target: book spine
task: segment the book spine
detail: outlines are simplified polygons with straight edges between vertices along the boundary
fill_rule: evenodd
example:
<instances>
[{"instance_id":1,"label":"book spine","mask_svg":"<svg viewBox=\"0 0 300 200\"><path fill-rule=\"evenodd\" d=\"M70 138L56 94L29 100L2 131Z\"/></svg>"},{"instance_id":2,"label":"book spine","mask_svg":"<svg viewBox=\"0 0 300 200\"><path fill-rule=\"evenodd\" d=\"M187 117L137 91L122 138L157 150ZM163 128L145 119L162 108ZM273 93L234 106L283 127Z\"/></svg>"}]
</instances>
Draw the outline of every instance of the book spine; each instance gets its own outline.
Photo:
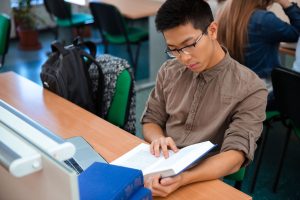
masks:
<instances>
[{"instance_id":1,"label":"book spine","mask_svg":"<svg viewBox=\"0 0 300 200\"><path fill-rule=\"evenodd\" d=\"M79 177L80 199L89 200L99 200L97 199L106 200L127 200L134 192L143 187L143 173L139 170L117 166L112 165L103 163L93 163L88 169L81 173Z\"/></svg>"},{"instance_id":2,"label":"book spine","mask_svg":"<svg viewBox=\"0 0 300 200\"><path fill-rule=\"evenodd\" d=\"M152 200L152 194L150 190L146 188L141 188L137 190L129 199L130 200Z\"/></svg>"},{"instance_id":3,"label":"book spine","mask_svg":"<svg viewBox=\"0 0 300 200\"><path fill-rule=\"evenodd\" d=\"M124 187L119 189L119 191L116 195L114 199L115 200L126 200L130 197L137 191L142 188L143 188L143 178L142 174L140 174L133 179L128 182Z\"/></svg>"}]
</instances>

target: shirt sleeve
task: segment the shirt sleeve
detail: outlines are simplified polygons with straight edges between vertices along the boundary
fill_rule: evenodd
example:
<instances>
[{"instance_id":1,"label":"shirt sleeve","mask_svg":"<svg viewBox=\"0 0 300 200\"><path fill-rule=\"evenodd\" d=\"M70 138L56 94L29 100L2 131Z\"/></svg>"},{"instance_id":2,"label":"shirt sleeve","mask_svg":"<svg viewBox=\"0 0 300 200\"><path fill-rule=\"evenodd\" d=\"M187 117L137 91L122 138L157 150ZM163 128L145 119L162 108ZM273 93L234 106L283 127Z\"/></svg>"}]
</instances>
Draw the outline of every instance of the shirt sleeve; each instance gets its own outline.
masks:
<instances>
[{"instance_id":1,"label":"shirt sleeve","mask_svg":"<svg viewBox=\"0 0 300 200\"><path fill-rule=\"evenodd\" d=\"M166 103L164 95L164 85L166 77L166 73L165 68L167 66L168 62L167 60L167 62L163 64L158 73L156 81L156 84L154 88L151 92L149 96L147 103L146 101L146 106L141 118L141 124L148 123L153 123L157 124L163 128L165 128L166 120L167 122L168 115L166 112Z\"/></svg>"},{"instance_id":2,"label":"shirt sleeve","mask_svg":"<svg viewBox=\"0 0 300 200\"><path fill-rule=\"evenodd\" d=\"M263 122L265 119L265 110L267 102L267 97L268 93L264 85L260 79L254 83L249 81L248 90L245 96L237 105L233 110L232 115L231 122L228 129L225 131L223 143L221 148L221 152L232 150L238 150L243 152L246 159L242 166L248 165L252 161L254 157L254 153L257 146L256 143L260 136L263 128Z\"/></svg>"},{"instance_id":3,"label":"shirt sleeve","mask_svg":"<svg viewBox=\"0 0 300 200\"><path fill-rule=\"evenodd\" d=\"M300 8L296 5L298 4L293 3L292 5L285 9L284 10L290 21L290 24L287 23L283 21L274 14L275 13L269 12L265 12L262 16L258 21L259 22L261 31L265 37L265 40L271 42L269 43L290 42L297 42L299 36L300 28Z\"/></svg>"}]
</instances>

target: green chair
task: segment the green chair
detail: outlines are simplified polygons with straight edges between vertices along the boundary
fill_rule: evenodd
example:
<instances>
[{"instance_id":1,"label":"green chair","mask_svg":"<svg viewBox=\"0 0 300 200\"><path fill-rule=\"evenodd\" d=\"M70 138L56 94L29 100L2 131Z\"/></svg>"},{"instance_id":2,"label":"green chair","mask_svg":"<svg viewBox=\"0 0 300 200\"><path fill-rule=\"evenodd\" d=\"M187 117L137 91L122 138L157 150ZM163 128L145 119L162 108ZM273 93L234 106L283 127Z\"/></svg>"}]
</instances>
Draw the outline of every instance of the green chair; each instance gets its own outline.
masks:
<instances>
[{"instance_id":1,"label":"green chair","mask_svg":"<svg viewBox=\"0 0 300 200\"><path fill-rule=\"evenodd\" d=\"M132 82L133 80L128 70L123 70L119 75L117 79L115 91L114 96L109 109L108 112L107 117L106 119L113 124L117 126L122 128L124 126L127 119L130 101L132 88Z\"/></svg>"},{"instance_id":2,"label":"green chair","mask_svg":"<svg viewBox=\"0 0 300 200\"><path fill-rule=\"evenodd\" d=\"M277 172L274 180L273 191L276 193L281 173L283 167L284 159L286 156L287 149L289 142L292 131L299 139L300 137L300 92L299 94L300 86L300 73L299 73L287 68L280 67L276 68L272 71L272 81L274 94L276 102L278 106L278 110L280 111L281 115L285 117L284 121L287 127L287 133L284 139L284 147L282 152L280 156L280 162L278 166Z\"/></svg>"},{"instance_id":3,"label":"green chair","mask_svg":"<svg viewBox=\"0 0 300 200\"><path fill-rule=\"evenodd\" d=\"M235 181L235 183L234 187L239 190L241 190L242 182L244 178L246 170L246 169L247 168L243 167L241 168L236 172L232 174L225 176L224 179Z\"/></svg>"},{"instance_id":4,"label":"green chair","mask_svg":"<svg viewBox=\"0 0 300 200\"><path fill-rule=\"evenodd\" d=\"M263 124L264 124L264 128L265 130L263 131L261 136L258 142L258 147L257 152L255 157L254 166L254 170L251 183L250 186L250 193L253 193L255 188L257 178L261 165L263 155L270 129L271 128L273 123L275 122L282 121L282 118L279 112L277 111L266 111L266 118Z\"/></svg>"},{"instance_id":5,"label":"green chair","mask_svg":"<svg viewBox=\"0 0 300 200\"><path fill-rule=\"evenodd\" d=\"M5 56L8 50L9 42L10 31L11 25L11 21L9 16L3 13L0 13L0 48L0 54L1 58L0 67L4 66Z\"/></svg>"},{"instance_id":6,"label":"green chair","mask_svg":"<svg viewBox=\"0 0 300 200\"><path fill-rule=\"evenodd\" d=\"M130 61L133 67L134 73L136 73L138 61L139 53L141 42L148 40L148 33L146 30L127 26L125 20L120 12L116 7L112 5L99 2L91 2L90 5L91 12L94 18L95 23L99 30L104 44L105 50L104 48L105 53L108 53L108 44L126 44L127 50L129 55ZM132 48L132 44L137 45L136 54L134 58L133 53Z\"/></svg>"},{"instance_id":7,"label":"green chair","mask_svg":"<svg viewBox=\"0 0 300 200\"><path fill-rule=\"evenodd\" d=\"M50 14L51 18L55 20L56 25L55 36L56 40L58 37L58 27L67 28L71 27L75 27L76 29L80 36L81 34L84 26L87 25L91 24L94 22L92 16L88 14L82 13L72 13L71 6L68 2L67 4L64 0L44 0L44 4L48 13Z\"/></svg>"}]
</instances>

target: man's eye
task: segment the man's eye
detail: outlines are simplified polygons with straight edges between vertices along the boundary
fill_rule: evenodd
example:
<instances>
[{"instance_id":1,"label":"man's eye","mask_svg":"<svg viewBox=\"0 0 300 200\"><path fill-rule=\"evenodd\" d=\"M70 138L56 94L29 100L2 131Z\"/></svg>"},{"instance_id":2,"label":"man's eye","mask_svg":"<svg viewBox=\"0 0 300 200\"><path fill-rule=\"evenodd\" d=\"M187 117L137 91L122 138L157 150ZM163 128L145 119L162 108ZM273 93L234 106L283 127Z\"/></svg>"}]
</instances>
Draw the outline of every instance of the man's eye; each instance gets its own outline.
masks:
<instances>
[{"instance_id":1,"label":"man's eye","mask_svg":"<svg viewBox=\"0 0 300 200\"><path fill-rule=\"evenodd\" d=\"M168 51L172 52L177 51L177 49L168 49Z\"/></svg>"}]
</instances>

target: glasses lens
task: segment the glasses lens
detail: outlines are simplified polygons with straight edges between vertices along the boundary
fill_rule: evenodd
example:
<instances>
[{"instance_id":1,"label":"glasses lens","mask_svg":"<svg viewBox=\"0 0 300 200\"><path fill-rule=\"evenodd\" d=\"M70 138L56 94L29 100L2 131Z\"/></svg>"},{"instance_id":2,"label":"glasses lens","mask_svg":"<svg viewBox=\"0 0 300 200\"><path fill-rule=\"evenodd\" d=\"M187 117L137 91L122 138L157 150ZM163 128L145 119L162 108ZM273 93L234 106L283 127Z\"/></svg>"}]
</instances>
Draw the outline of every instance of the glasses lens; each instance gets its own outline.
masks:
<instances>
[{"instance_id":1,"label":"glasses lens","mask_svg":"<svg viewBox=\"0 0 300 200\"><path fill-rule=\"evenodd\" d=\"M195 47L196 46L191 45L193 46L189 46L182 49L181 50L184 54L189 55L192 53Z\"/></svg>"},{"instance_id":2,"label":"glasses lens","mask_svg":"<svg viewBox=\"0 0 300 200\"><path fill-rule=\"evenodd\" d=\"M166 51L167 55L172 58L176 57L176 52L174 51Z\"/></svg>"}]
</instances>

